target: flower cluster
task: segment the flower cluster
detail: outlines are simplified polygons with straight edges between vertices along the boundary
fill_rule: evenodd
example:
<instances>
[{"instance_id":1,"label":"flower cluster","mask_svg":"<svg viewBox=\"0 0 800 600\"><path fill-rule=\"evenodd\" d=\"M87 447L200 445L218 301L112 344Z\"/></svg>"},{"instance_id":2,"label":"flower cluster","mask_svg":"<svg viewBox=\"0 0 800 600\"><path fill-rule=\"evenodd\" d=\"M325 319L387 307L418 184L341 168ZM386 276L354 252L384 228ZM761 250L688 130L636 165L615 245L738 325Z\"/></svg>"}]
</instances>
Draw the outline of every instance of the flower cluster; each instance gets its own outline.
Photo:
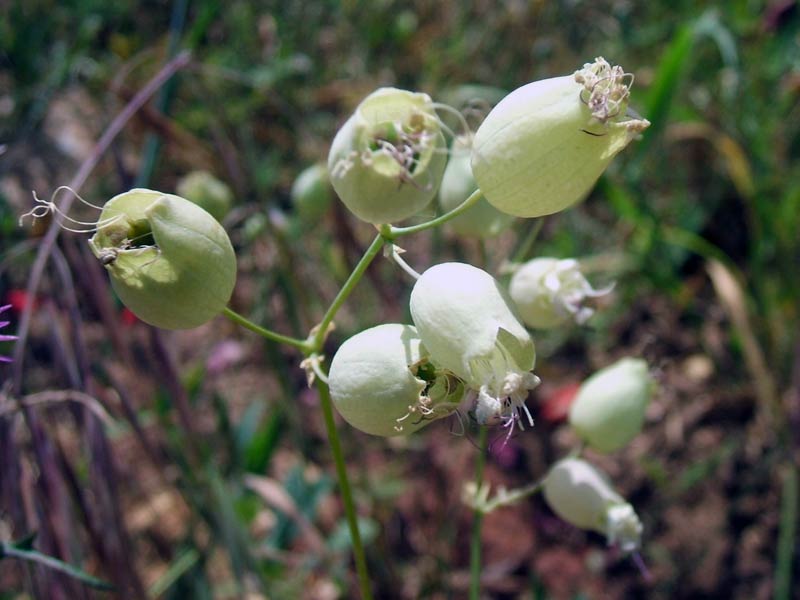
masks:
<instances>
[{"instance_id":1,"label":"flower cluster","mask_svg":"<svg viewBox=\"0 0 800 600\"><path fill-rule=\"evenodd\" d=\"M385 87L366 97L336 135L329 154L328 167L334 190L355 216L375 225L405 219L424 210L439 187L442 210L454 210L478 188L483 199L451 221L454 230L479 237L495 235L510 225L514 216L537 216L564 209L585 195L616 153L648 125L647 121L626 115L631 77L600 57L570 76L534 82L514 91L498 103L475 132L454 137L447 161L442 132L450 130L436 116L437 105L426 95ZM575 259L537 258L517 269L507 292L488 272L463 263L437 264L420 275L410 295L410 310L415 329L413 335L433 371L458 380L479 424L532 425L534 421L524 402L539 380L532 372L536 356L533 341L525 326L551 329L572 319L582 324L594 312L582 302L609 292L610 288L595 290L584 277ZM360 427L371 432L409 433L413 428L397 429L395 410L376 410L382 403L366 390L387 388L387 379L397 383L399 409L412 405L425 417L441 416L449 411L430 409L431 398L423 392L428 388L416 375L420 356L398 341L387 341L400 330L383 331L376 328L347 340L331 366L332 394L346 419L358 427L352 408L353 396L364 398L364 411L372 414L369 427ZM385 356L372 347L375 339L384 339L382 348L393 353ZM377 363L386 365L386 371L351 366ZM360 373L369 384L353 386L350 379ZM387 421L377 427L371 422L379 416ZM452 408L451 396L445 404Z\"/></svg>"},{"instance_id":2,"label":"flower cluster","mask_svg":"<svg viewBox=\"0 0 800 600\"><path fill-rule=\"evenodd\" d=\"M485 239L506 230L516 217L542 216L564 210L584 198L616 154L650 125L648 121L628 113L632 76L600 57L569 76L537 81L510 93L493 108L474 134L469 132L454 137L446 161L442 133L450 131L435 115L436 104L426 95L384 88L366 98L336 136L327 163L334 190L356 217L379 226L420 214L439 188L439 207L445 213L455 211L449 226L456 234ZM407 435L465 405L479 425L499 424L511 431L534 423L525 401L540 379L533 373L536 357L534 342L527 328L549 329L586 321L594 312L584 301L610 293L612 286L596 289L586 280L576 259L540 257L516 267L507 289L487 271L460 262L437 264L418 275L400 260L404 270L417 277L408 301L413 325L389 324L366 330L345 341L332 361L329 377L332 399L345 420L362 431L377 435ZM614 451L628 443L641 429L654 385L643 360L625 359L591 376L581 387L570 412L569 424L585 444L604 453ZM591 464L573 457L554 464L544 482L544 496L557 514L574 525L606 534L609 541L629 552L638 546L642 527L635 513ZM477 190L481 197L468 208L460 205Z\"/></svg>"},{"instance_id":3,"label":"flower cluster","mask_svg":"<svg viewBox=\"0 0 800 600\"><path fill-rule=\"evenodd\" d=\"M516 217L537 217L562 211L583 199L615 156L650 124L627 110L633 76L599 57L573 74L530 83L508 94L488 114L473 135L462 116L459 136L438 115L439 106L426 94L384 87L365 97L336 134L325 165L315 165L300 176L291 190L294 207L304 226L324 216L334 191L353 216L378 227L383 243L393 245L400 231L419 231L418 227L394 228L391 224L429 212L437 192L443 216L420 227L449 223L455 233L477 238L494 237L512 225ZM408 303L413 324L385 323L357 333L342 344L332 360L327 380L334 405L349 424L369 434L381 436L408 435L466 405L478 425L501 425L510 433L535 423L525 400L540 380L533 372L536 360L535 342L527 328L549 329L574 321L582 324L594 312L583 301L608 293L610 288L595 290L582 274L577 260L541 257L518 267L507 288L488 272L460 261L434 265L419 275L403 262L405 270L417 278ZM107 200L95 225L69 219L72 223L91 227L90 249L109 273L112 287L126 307L147 323L167 329L194 328L226 310L236 281L236 255L220 221L231 206L232 193L222 182L203 172L191 174L181 181L178 195L136 188ZM601 452L613 452L628 443L641 429L654 387L645 362L628 358L591 376L582 386L570 412L569 424L584 443ZM589 463L568 458L553 466L544 484L545 497L556 513L579 527L601 531L628 551L637 546L642 527L633 511ZM311 334L318 346L308 351L310 342L294 340L318 369L323 337ZM30 214L35 218L58 209L53 202L41 202Z\"/></svg>"}]
</instances>

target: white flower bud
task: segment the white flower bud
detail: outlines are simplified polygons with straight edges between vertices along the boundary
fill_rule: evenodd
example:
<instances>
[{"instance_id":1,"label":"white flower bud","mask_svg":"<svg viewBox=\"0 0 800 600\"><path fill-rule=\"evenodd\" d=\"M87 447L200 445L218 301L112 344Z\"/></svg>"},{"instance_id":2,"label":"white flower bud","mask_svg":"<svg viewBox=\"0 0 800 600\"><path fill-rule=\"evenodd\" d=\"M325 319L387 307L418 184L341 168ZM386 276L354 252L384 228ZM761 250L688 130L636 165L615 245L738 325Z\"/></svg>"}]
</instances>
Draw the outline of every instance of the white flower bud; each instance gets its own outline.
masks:
<instances>
[{"instance_id":1,"label":"white flower bud","mask_svg":"<svg viewBox=\"0 0 800 600\"><path fill-rule=\"evenodd\" d=\"M472 156L473 174L486 199L499 210L519 217L536 217L561 211L585 197L616 154L650 124L647 120L628 117L626 113L632 76L598 57L593 64L588 64L571 76L558 77L534 82L517 89L501 101L490 113L476 132Z\"/></svg>"},{"instance_id":2,"label":"white flower bud","mask_svg":"<svg viewBox=\"0 0 800 600\"><path fill-rule=\"evenodd\" d=\"M607 294L614 285L596 291L581 273L579 264L576 260L541 257L527 262L514 272L509 285L509 292L518 309L523 321L532 328L545 329L553 328L563 325L571 320L580 324L584 323L594 312L591 308L582 306L583 299L597 297Z\"/></svg>"},{"instance_id":3,"label":"white flower bud","mask_svg":"<svg viewBox=\"0 0 800 600\"><path fill-rule=\"evenodd\" d=\"M464 138L458 138L453 142L450 158L446 167L439 192L439 201L442 212L447 212L454 209L464 202L478 187L473 176L470 164L471 142ZM497 210L482 197L477 203L462 214L449 221L448 226L459 235L486 238L494 237L509 227L515 218Z\"/></svg>"},{"instance_id":4,"label":"white flower bud","mask_svg":"<svg viewBox=\"0 0 800 600\"><path fill-rule=\"evenodd\" d=\"M639 547L643 528L634 510L611 486L605 476L584 460L576 458L568 458L560 461L552 467L545 478L543 492L546 502L555 513L564 520L577 527L598 532L606 536L609 545L618 544L624 552L631 552Z\"/></svg>"},{"instance_id":5,"label":"white flower bud","mask_svg":"<svg viewBox=\"0 0 800 600\"><path fill-rule=\"evenodd\" d=\"M196 204L208 212L216 219L221 222L229 211L233 202L233 193L228 185L207 171L194 171L181 178L176 187L176 191L178 195Z\"/></svg>"},{"instance_id":6,"label":"white flower bud","mask_svg":"<svg viewBox=\"0 0 800 600\"><path fill-rule=\"evenodd\" d=\"M578 435L597 451L608 453L623 447L641 431L646 409L656 388L655 383L644 359L624 358L618 362L595 373L582 384L570 408L569 422Z\"/></svg>"},{"instance_id":7,"label":"white flower bud","mask_svg":"<svg viewBox=\"0 0 800 600\"><path fill-rule=\"evenodd\" d=\"M505 292L495 279L484 271L464 263L444 263L432 267L423 273L412 290L410 301L411 315L423 343L435 363L455 374L477 395L476 417L482 425L498 418L510 425L520 420L520 411L524 411L532 425L532 419L524 404L528 394L540 381L532 372L535 361L535 347L532 339L515 315Z\"/></svg>"},{"instance_id":8,"label":"white flower bud","mask_svg":"<svg viewBox=\"0 0 800 600\"><path fill-rule=\"evenodd\" d=\"M433 420L447 415L456 409L464 389L452 378L441 374L427 361L427 354L414 327L400 324L384 324L363 331L345 341L334 356L328 377L332 400L342 417L354 427L369 434L383 436L407 435L425 426Z\"/></svg>"},{"instance_id":9,"label":"white flower bud","mask_svg":"<svg viewBox=\"0 0 800 600\"><path fill-rule=\"evenodd\" d=\"M302 222L307 225L314 224L324 215L331 203L333 195L326 165L317 163L306 168L296 178L291 189L291 196L292 204Z\"/></svg>"},{"instance_id":10,"label":"white flower bud","mask_svg":"<svg viewBox=\"0 0 800 600\"><path fill-rule=\"evenodd\" d=\"M439 120L429 95L391 88L381 88L371 94L361 102L354 113L336 134L329 153L328 167L333 187L348 209L359 218L373 224L391 223L415 215L428 205L437 192L447 160L446 147Z\"/></svg>"}]
</instances>

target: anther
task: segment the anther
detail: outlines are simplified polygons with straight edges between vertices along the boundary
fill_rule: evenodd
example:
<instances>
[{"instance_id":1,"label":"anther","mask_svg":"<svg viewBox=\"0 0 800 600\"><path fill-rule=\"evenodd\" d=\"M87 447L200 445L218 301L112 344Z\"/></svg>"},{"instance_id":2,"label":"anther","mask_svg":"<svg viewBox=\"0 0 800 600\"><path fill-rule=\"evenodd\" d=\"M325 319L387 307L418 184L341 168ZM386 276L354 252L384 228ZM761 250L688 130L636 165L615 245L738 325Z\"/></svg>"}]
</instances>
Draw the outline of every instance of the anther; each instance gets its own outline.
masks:
<instances>
[{"instance_id":1,"label":"anther","mask_svg":"<svg viewBox=\"0 0 800 600\"><path fill-rule=\"evenodd\" d=\"M77 225L86 226L82 229L73 228L60 223L59 226L64 230L76 233L93 233L117 221L123 215L116 215L100 221L94 222L81 221L71 217L60 209L56 203L56 197L63 190L67 190L75 196L80 202L97 210L103 209L85 200L73 190L67 186L60 186L53 193L50 200L44 200L38 197L35 191L31 191L36 204L31 210L23 214L19 218L18 225L22 227L25 217L30 217L33 219L45 218L48 214L59 215L64 220L68 221Z\"/></svg>"}]
</instances>

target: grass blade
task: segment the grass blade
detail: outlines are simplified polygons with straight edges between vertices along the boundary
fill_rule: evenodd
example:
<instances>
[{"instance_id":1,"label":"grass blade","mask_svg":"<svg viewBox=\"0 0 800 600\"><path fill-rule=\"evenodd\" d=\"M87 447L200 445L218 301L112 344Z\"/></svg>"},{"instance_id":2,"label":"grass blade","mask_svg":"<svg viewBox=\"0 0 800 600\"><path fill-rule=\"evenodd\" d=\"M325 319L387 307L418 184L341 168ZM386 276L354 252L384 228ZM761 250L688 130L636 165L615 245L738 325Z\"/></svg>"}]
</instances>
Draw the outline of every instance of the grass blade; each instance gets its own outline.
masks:
<instances>
[{"instance_id":1,"label":"grass blade","mask_svg":"<svg viewBox=\"0 0 800 600\"><path fill-rule=\"evenodd\" d=\"M774 580L774 600L789 600L792 592L792 569L794 558L794 549L797 532L798 510L798 471L795 465L788 464L784 474L783 481L781 504L781 513Z\"/></svg>"}]
</instances>

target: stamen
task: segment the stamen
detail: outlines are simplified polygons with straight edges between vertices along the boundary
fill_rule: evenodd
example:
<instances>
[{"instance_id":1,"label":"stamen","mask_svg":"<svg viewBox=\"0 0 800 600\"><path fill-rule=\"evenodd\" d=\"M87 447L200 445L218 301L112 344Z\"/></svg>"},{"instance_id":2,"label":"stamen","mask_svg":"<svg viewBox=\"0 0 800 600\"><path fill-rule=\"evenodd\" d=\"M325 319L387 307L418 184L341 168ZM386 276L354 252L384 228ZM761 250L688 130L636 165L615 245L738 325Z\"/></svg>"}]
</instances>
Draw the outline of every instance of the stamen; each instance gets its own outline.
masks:
<instances>
[{"instance_id":1,"label":"stamen","mask_svg":"<svg viewBox=\"0 0 800 600\"><path fill-rule=\"evenodd\" d=\"M73 190L67 186L60 186L53 193L49 201L41 199L37 196L36 191L32 191L33 198L37 204L29 211L19 216L18 225L22 227L25 217L30 217L34 219L44 218L49 214L59 215L64 220L68 221L77 225L85 226L88 228L82 229L72 228L61 223L58 224L64 230L76 233L93 233L119 220L123 215L119 214L100 221L92 222L81 221L71 217L60 209L55 202L57 195L63 190L68 190L81 202L100 211L103 207L99 207L85 200Z\"/></svg>"},{"instance_id":2,"label":"stamen","mask_svg":"<svg viewBox=\"0 0 800 600\"><path fill-rule=\"evenodd\" d=\"M630 94L630 88L634 79L633 74L625 72L620 66L612 66L604 59L598 56L593 63L586 63L582 69L575 72L574 79L583 86L579 96L580 101L589 107L593 117L602 124L617 117L625 112ZM582 130L591 135L590 131Z\"/></svg>"}]
</instances>

